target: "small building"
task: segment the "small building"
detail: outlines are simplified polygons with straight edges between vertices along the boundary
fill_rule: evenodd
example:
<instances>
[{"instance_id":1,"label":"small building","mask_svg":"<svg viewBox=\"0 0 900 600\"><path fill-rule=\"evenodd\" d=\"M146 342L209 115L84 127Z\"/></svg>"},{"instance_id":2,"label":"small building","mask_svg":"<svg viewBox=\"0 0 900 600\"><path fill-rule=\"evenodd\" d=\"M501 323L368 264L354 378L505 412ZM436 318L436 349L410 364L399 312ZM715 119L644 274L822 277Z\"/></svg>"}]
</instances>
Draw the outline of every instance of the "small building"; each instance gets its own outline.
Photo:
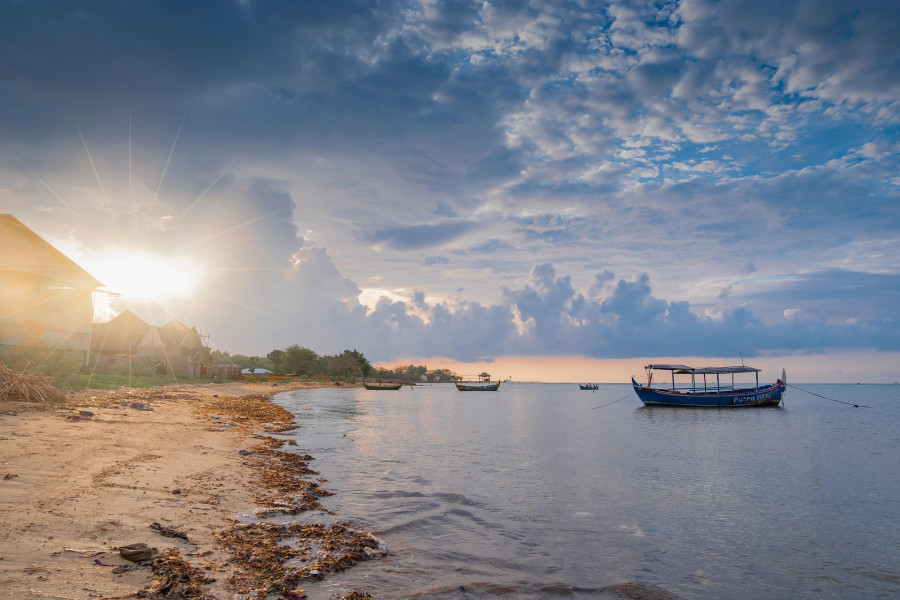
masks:
<instances>
[{"instance_id":1,"label":"small building","mask_svg":"<svg viewBox=\"0 0 900 600\"><path fill-rule=\"evenodd\" d=\"M47 348L49 352L75 351L82 362L86 362L91 344L93 313L93 295L103 284L10 214L0 214L0 356L24 348Z\"/></svg>"},{"instance_id":2,"label":"small building","mask_svg":"<svg viewBox=\"0 0 900 600\"><path fill-rule=\"evenodd\" d=\"M95 324L91 350L100 365L113 368L122 367L134 368L141 367L159 373L173 373L180 376L197 377L204 374L209 352L196 328L186 326L175 319L159 327L149 325L131 312L126 310L108 322Z\"/></svg>"},{"instance_id":3,"label":"small building","mask_svg":"<svg viewBox=\"0 0 900 600\"><path fill-rule=\"evenodd\" d=\"M218 364L204 365L203 368L202 375L203 375L212 379L241 379L241 366L237 363L232 364Z\"/></svg>"}]
</instances>

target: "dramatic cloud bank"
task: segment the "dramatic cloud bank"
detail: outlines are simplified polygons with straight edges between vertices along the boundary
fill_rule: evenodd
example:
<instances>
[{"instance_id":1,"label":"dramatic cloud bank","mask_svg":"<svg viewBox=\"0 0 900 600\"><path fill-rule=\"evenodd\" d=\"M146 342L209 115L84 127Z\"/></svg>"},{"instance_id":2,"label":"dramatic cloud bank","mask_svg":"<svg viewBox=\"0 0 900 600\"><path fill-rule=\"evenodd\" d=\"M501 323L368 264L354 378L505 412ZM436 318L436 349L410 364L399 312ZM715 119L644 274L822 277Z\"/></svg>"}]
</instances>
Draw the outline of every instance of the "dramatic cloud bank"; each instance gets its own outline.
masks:
<instances>
[{"instance_id":1,"label":"dramatic cloud bank","mask_svg":"<svg viewBox=\"0 0 900 600\"><path fill-rule=\"evenodd\" d=\"M303 3L273 0L122 3L104 0L76 6L0 0L0 211L13 213L41 234L85 259L126 246L193 261L204 272L197 296L163 307L117 299L117 306L176 315L210 332L212 343L235 351L260 352L295 342L329 351L357 345L375 360L414 356L478 357L564 354L603 357L817 352L826 349L897 351L900 265L900 64L896 59L900 4L884 1L799 0L734 3L693 0L665 2L437 1Z\"/></svg>"}]
</instances>

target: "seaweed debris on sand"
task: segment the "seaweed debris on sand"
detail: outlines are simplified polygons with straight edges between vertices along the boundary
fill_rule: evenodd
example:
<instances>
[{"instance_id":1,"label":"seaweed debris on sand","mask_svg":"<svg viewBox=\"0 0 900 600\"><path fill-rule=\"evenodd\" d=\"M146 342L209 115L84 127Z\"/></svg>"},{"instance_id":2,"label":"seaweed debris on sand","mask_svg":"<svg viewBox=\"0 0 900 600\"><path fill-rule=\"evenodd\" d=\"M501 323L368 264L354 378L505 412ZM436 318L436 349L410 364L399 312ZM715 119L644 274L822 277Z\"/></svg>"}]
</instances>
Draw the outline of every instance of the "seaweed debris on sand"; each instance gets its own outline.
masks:
<instances>
[{"instance_id":1,"label":"seaweed debris on sand","mask_svg":"<svg viewBox=\"0 0 900 600\"><path fill-rule=\"evenodd\" d=\"M267 516L319 511L337 519L319 501L330 494L319 474L308 466L314 458L288 451L292 442L270 436L296 428L292 414L268 400L272 393L329 385L316 382L278 382L276 389L256 383L180 384L147 389L89 390L58 395L38 392L45 381L6 378L0 401L0 441L7 460L0 478L0 579L10 596L23 597L40 587L62 597L85 597L213 600L223 598L300 600L307 595L298 585L381 554L377 539L344 523L326 525L264 523ZM159 553L130 562L118 549L132 545L159 546ZM254 514L249 524L234 521L240 515ZM370 597L353 591L348 598Z\"/></svg>"},{"instance_id":2,"label":"seaweed debris on sand","mask_svg":"<svg viewBox=\"0 0 900 600\"><path fill-rule=\"evenodd\" d=\"M189 599L194 600L216 600L205 592L206 585L216 580L205 575L202 571L192 566L174 549L170 549L152 561L152 583L149 589L138 593L138 597L154 600L160 599L171 600Z\"/></svg>"},{"instance_id":3,"label":"seaweed debris on sand","mask_svg":"<svg viewBox=\"0 0 900 600\"><path fill-rule=\"evenodd\" d=\"M234 523L232 528L219 533L219 538L242 567L228 581L237 589L282 593L296 587L311 578L320 579L330 573L343 570L359 562L380 554L378 540L370 534L354 531L345 523L330 525L297 523L290 525L279 525L271 523L256 523L244 524Z\"/></svg>"},{"instance_id":4,"label":"seaweed debris on sand","mask_svg":"<svg viewBox=\"0 0 900 600\"><path fill-rule=\"evenodd\" d=\"M285 525L262 521L243 523L233 520L229 527L216 533L217 540L233 557L234 572L227 581L231 589L262 598L269 594L281 594L285 597L303 597L295 588L307 578L323 578L329 573L342 570L371 557L384 554L377 539L369 533L354 531L347 522L330 525L297 523ZM313 456L296 454L282 449L288 440L274 438L266 434L290 431L296 428L291 412L274 404L264 394L238 398L216 398L203 409L208 412L224 413L248 429L261 427L264 433L255 435L259 442L249 451L243 451L244 463L254 475L249 483L255 491L255 501L259 508L253 512L255 516L294 515L308 511L332 512L321 505L320 498L333 494L319 485L326 479L311 480L320 473L308 466Z\"/></svg>"}]
</instances>

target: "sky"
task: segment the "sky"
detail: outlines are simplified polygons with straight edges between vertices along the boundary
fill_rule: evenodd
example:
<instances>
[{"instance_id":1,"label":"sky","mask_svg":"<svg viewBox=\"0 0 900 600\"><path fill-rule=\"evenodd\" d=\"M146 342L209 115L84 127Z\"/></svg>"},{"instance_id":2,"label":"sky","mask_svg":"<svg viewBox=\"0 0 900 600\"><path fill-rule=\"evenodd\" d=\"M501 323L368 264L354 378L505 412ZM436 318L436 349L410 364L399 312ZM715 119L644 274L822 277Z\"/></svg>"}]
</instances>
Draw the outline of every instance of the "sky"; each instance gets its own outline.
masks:
<instances>
[{"instance_id":1,"label":"sky","mask_svg":"<svg viewBox=\"0 0 900 600\"><path fill-rule=\"evenodd\" d=\"M258 356L294 343L328 354L355 347L374 363L452 366L462 375L490 369L519 380L624 381L649 361L676 360L708 365L749 364L796 373L805 381L900 381L900 4L892 0L620 1L229 1L159 2L0 0L0 212L11 213L120 295L98 296L98 319L129 309L154 325L174 318L197 327L215 349Z\"/></svg>"}]
</instances>

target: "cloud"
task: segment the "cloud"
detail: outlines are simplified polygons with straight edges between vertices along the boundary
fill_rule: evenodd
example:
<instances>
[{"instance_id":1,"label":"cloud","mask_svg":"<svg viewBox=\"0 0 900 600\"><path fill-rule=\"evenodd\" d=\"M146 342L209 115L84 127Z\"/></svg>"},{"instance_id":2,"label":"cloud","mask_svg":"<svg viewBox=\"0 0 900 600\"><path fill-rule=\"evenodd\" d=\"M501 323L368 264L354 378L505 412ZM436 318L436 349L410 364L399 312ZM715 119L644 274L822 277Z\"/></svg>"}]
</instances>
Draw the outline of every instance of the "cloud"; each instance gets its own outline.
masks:
<instances>
[{"instance_id":1,"label":"cloud","mask_svg":"<svg viewBox=\"0 0 900 600\"><path fill-rule=\"evenodd\" d=\"M795 0L749 4L686 0L675 3L428 0L420 2L195 2L183 7L154 2L129 5L103 0L74 8L4 2L1 52L0 205L51 237L90 250L130 246L183 256L204 265L203 301L183 308L185 317L228 335L228 346L359 342L384 355L447 352L459 358L511 352L576 352L595 357L644 352L731 352L730 347L892 347L896 274L900 273L899 91L895 35L900 16L896 3L881 1ZM361 287L383 289L393 298L370 309L353 296Z\"/></svg>"},{"instance_id":2,"label":"cloud","mask_svg":"<svg viewBox=\"0 0 900 600\"><path fill-rule=\"evenodd\" d=\"M514 247L508 242L502 239L496 238L492 238L482 243L473 247L468 251L479 254L492 254L504 250L512 250Z\"/></svg>"},{"instance_id":3,"label":"cloud","mask_svg":"<svg viewBox=\"0 0 900 600\"><path fill-rule=\"evenodd\" d=\"M600 358L679 355L712 356L757 355L761 353L821 349L897 351L900 328L900 284L892 277L886 286L892 291L874 307L862 305L874 290L885 290L885 281L865 274L841 272L819 272L773 287L768 294L741 298L746 304L705 315L697 314L688 302L664 300L653 295L649 277L645 273L630 280L619 280L600 297L586 298L573 287L570 275L558 275L553 264L535 264L528 277L516 287L501 287L496 301L490 305L466 301L452 305L444 301L430 302L422 292L413 293L409 302L382 298L372 310L365 309L355 300L360 288L338 272L324 248L313 248L300 251L300 260L280 292L292 297L292 315L279 324L283 339L301 340L330 349L337 340L362 348L373 360L388 361L406 356L445 357L463 361L514 354L519 356L566 354ZM825 303L836 297L843 299L841 318L816 310L824 295ZM780 305L781 315L764 320L751 308L755 303ZM598 273L594 279L605 284L612 282L611 272ZM252 320L266 320L262 317L247 315ZM740 295L736 293L727 297L732 301Z\"/></svg>"},{"instance_id":4,"label":"cloud","mask_svg":"<svg viewBox=\"0 0 900 600\"><path fill-rule=\"evenodd\" d=\"M478 223L461 221L433 224L427 224L393 227L380 230L363 232L361 236L367 241L374 244L384 243L393 248L402 250L419 249L443 245L458 238L468 232L478 227Z\"/></svg>"},{"instance_id":5,"label":"cloud","mask_svg":"<svg viewBox=\"0 0 900 600\"><path fill-rule=\"evenodd\" d=\"M732 301L750 302L761 307L794 307L794 314L802 313L833 324L852 319L862 322L887 322L900 320L900 276L895 274L867 273L837 268L832 268L820 271L798 273L753 285L737 285Z\"/></svg>"}]
</instances>

